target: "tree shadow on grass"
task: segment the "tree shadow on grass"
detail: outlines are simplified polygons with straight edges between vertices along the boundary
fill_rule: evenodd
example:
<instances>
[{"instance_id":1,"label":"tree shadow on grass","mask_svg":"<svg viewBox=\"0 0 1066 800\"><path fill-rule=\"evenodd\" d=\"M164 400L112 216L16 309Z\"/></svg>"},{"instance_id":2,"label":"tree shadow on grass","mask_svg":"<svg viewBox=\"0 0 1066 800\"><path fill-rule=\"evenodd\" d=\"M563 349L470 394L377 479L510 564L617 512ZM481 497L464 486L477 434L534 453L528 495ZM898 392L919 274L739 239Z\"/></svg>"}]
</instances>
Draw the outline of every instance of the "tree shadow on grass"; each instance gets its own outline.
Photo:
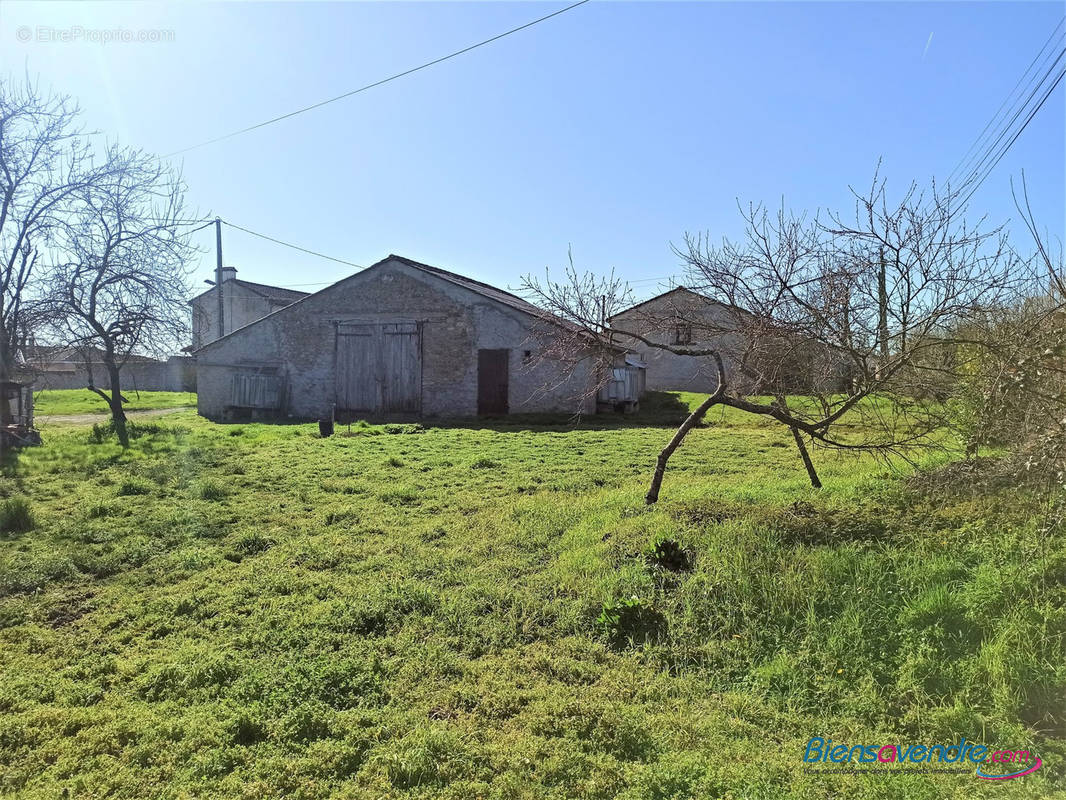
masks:
<instances>
[{"instance_id":1,"label":"tree shadow on grass","mask_svg":"<svg viewBox=\"0 0 1066 800\"><path fill-rule=\"evenodd\" d=\"M444 418L425 418L410 414L378 415L350 415L337 418L336 429L361 421L373 425L396 423L421 423L423 427L478 430L491 430L499 432L581 430L607 430L656 427L675 429L692 413L690 407L681 400L679 393L663 392L649 392L642 398L639 412L628 414L608 412L593 414L571 414L561 413L515 414L491 416Z\"/></svg>"}]
</instances>

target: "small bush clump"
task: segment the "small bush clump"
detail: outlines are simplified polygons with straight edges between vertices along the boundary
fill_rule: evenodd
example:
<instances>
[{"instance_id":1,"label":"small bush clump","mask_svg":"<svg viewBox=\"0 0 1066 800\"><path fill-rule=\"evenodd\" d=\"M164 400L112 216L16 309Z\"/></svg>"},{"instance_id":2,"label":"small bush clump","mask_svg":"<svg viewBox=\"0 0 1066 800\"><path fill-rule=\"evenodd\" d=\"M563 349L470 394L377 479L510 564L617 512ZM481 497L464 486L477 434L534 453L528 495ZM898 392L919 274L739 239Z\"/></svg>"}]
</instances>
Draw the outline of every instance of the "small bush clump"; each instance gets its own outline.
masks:
<instances>
[{"instance_id":1,"label":"small bush clump","mask_svg":"<svg viewBox=\"0 0 1066 800\"><path fill-rule=\"evenodd\" d=\"M272 539L257 531L250 531L239 536L235 542L233 548L234 552L242 556L248 556L257 554L265 551L271 547L274 543Z\"/></svg>"},{"instance_id":2,"label":"small bush clump","mask_svg":"<svg viewBox=\"0 0 1066 800\"><path fill-rule=\"evenodd\" d=\"M0 505L0 533L23 533L32 530L37 524L29 502L23 497L15 497L4 500Z\"/></svg>"},{"instance_id":3,"label":"small bush clump","mask_svg":"<svg viewBox=\"0 0 1066 800\"><path fill-rule=\"evenodd\" d=\"M123 481L119 486L117 493L118 496L133 496L146 495L150 493L152 487L143 481L134 478L130 478Z\"/></svg>"},{"instance_id":4,"label":"small bush clump","mask_svg":"<svg viewBox=\"0 0 1066 800\"><path fill-rule=\"evenodd\" d=\"M666 618L649 604L636 596L628 598L604 603L597 622L614 647L620 647L629 644L655 644L665 637L667 625Z\"/></svg>"},{"instance_id":5,"label":"small bush clump","mask_svg":"<svg viewBox=\"0 0 1066 800\"><path fill-rule=\"evenodd\" d=\"M218 501L224 499L227 494L225 487L214 481L208 480L201 483L199 487L199 495L202 500L209 501Z\"/></svg>"},{"instance_id":6,"label":"small bush clump","mask_svg":"<svg viewBox=\"0 0 1066 800\"><path fill-rule=\"evenodd\" d=\"M384 425L385 433L394 435L401 434L418 434L425 433L425 428L419 423L400 424L394 423Z\"/></svg>"},{"instance_id":7,"label":"small bush clump","mask_svg":"<svg viewBox=\"0 0 1066 800\"><path fill-rule=\"evenodd\" d=\"M655 543L647 555L648 561L654 565L672 572L687 572L692 570L692 555L675 540L671 539L664 539Z\"/></svg>"}]
</instances>

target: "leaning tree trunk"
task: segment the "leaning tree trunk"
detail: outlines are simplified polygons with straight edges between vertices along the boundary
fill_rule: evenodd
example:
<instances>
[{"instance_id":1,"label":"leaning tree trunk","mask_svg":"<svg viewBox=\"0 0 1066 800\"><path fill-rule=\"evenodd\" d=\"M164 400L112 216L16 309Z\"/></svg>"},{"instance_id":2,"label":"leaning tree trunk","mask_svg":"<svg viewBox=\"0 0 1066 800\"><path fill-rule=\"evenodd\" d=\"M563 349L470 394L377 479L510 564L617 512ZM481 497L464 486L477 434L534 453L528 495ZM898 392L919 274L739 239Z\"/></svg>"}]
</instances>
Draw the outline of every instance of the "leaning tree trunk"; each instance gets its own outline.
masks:
<instances>
[{"instance_id":1,"label":"leaning tree trunk","mask_svg":"<svg viewBox=\"0 0 1066 800\"><path fill-rule=\"evenodd\" d=\"M814 466L804 441L798 429L794 427L790 427L794 440L811 482L812 487L817 488L822 488L822 484ZM777 395L777 401L783 411L787 411L788 409L786 398L782 395Z\"/></svg>"},{"instance_id":2,"label":"leaning tree trunk","mask_svg":"<svg viewBox=\"0 0 1066 800\"><path fill-rule=\"evenodd\" d=\"M662 482L666 469L668 461L674 452L679 448L689 431L703 418L710 408L718 403L724 390L724 384L720 383L719 388L712 394L691 413L677 430L669 442L658 455L656 465L651 484L645 498L646 505L657 503Z\"/></svg>"},{"instance_id":3,"label":"leaning tree trunk","mask_svg":"<svg viewBox=\"0 0 1066 800\"><path fill-rule=\"evenodd\" d=\"M794 439L811 482L812 487L817 488L822 488L822 484L800 433L796 428L791 428Z\"/></svg>"}]
</instances>

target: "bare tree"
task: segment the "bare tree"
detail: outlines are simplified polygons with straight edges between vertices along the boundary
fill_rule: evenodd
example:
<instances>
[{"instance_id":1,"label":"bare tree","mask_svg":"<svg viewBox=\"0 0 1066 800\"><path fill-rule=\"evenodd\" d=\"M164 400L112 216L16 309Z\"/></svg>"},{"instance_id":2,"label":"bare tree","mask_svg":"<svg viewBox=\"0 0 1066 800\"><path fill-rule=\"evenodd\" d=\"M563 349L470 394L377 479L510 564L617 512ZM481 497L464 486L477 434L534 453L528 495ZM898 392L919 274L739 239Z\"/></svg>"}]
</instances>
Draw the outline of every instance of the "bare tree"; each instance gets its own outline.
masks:
<instances>
[{"instance_id":1,"label":"bare tree","mask_svg":"<svg viewBox=\"0 0 1066 800\"><path fill-rule=\"evenodd\" d=\"M814 486L821 485L804 442L822 447L908 457L918 449L937 446L950 416L944 402L965 357L979 357L962 349L967 321L1016 300L1029 284L1029 265L1010 251L1000 228L985 232L967 227L951 196L942 196L934 187L926 197L913 184L898 203L888 204L884 181L876 176L868 192L857 194L854 222L832 214L826 222L752 205L743 211L745 238L715 245L707 234L688 235L675 251L686 265L685 285L728 313L709 316L697 308L678 309L665 324L685 327L686 337L665 341L627 313L621 324L616 315L633 303L629 287L620 281L579 274L571 267L561 281L526 277L523 288L539 304L610 346L619 340L706 361L716 378L717 388L689 416L659 454L645 502L656 503L669 459L710 408L720 404L774 420L790 430ZM556 339L554 350L572 348L573 335ZM604 315L617 319L607 331L599 323Z\"/></svg>"},{"instance_id":2,"label":"bare tree","mask_svg":"<svg viewBox=\"0 0 1066 800\"><path fill-rule=\"evenodd\" d=\"M28 79L20 83L0 78L0 381L10 380L15 373L20 352L35 329L41 326L46 309L41 305L38 291L42 269L41 254L50 242L61 214L76 193L93 179L86 143L77 125L78 109L68 97L43 92ZM7 418L10 409L0 406L0 418ZM0 393L0 404L7 403Z\"/></svg>"},{"instance_id":3,"label":"bare tree","mask_svg":"<svg viewBox=\"0 0 1066 800\"><path fill-rule=\"evenodd\" d=\"M185 302L189 294L187 264L194 251L181 232L185 187L180 175L147 153L115 146L108 150L104 173L77 193L77 202L57 238L56 265L49 279L48 303L57 320L56 335L73 347L98 347L108 380L107 392L91 383L89 387L108 402L117 436L124 447L128 445L120 372L133 354L167 355L178 348L187 331Z\"/></svg>"}]
</instances>

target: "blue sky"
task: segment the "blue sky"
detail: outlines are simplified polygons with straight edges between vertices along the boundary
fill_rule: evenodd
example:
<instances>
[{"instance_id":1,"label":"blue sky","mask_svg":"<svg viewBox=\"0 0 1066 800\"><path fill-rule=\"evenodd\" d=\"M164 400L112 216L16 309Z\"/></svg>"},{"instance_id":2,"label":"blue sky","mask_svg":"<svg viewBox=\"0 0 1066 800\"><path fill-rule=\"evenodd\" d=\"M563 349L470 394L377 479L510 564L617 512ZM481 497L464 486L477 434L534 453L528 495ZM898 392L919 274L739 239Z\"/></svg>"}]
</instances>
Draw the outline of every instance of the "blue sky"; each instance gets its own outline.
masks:
<instances>
[{"instance_id":1,"label":"blue sky","mask_svg":"<svg viewBox=\"0 0 1066 800\"><path fill-rule=\"evenodd\" d=\"M615 270L646 296L680 267L669 247L688 231L709 231L713 237L738 234L737 198L806 209L851 209L848 186L867 187L879 157L891 189L947 177L1064 14L1062 2L926 3L615 3L598 0L467 55L338 103L180 156L193 210L364 265L394 252L513 288L522 274L564 267L569 246L580 269ZM563 7L561 3L0 3L0 69L6 75L28 73L81 101L87 126L112 139L164 154L380 79ZM1065 226L1064 88L1062 84L972 200L972 207L999 223L1015 216L1007 179L1025 169L1035 210L1044 226L1061 237ZM225 229L225 259L250 280L315 289L353 270ZM152 43L19 42L20 28L172 30L172 41ZM205 251L196 282L214 269L211 230L196 234ZM1013 237L1027 248L1026 233L1015 221Z\"/></svg>"}]
</instances>

